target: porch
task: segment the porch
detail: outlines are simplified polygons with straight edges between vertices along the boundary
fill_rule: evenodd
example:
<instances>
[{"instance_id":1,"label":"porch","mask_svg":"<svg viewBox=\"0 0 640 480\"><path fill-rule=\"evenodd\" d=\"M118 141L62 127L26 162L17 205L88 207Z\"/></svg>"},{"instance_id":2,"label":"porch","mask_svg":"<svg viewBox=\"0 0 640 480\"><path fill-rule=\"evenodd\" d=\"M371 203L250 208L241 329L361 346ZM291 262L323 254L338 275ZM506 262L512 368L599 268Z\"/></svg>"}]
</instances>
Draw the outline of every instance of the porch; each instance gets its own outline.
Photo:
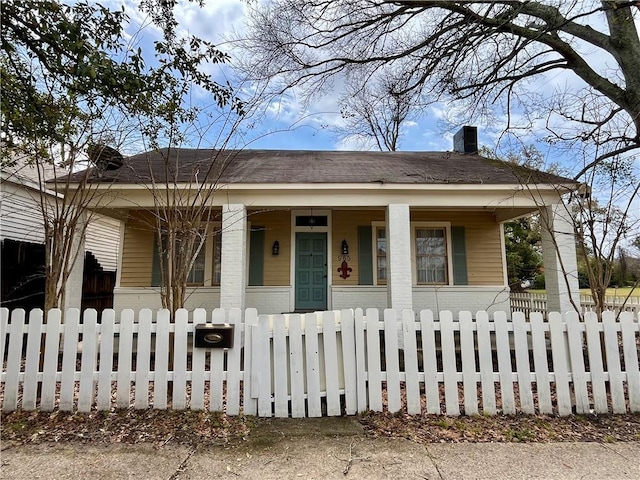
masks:
<instances>
[{"instance_id":1,"label":"porch","mask_svg":"<svg viewBox=\"0 0 640 480\"><path fill-rule=\"evenodd\" d=\"M359 308L430 309L434 311L510 311L502 223L514 215L523 213L524 209L504 208L429 208L422 205L390 204L385 207L275 208L248 209L244 204L223 205L216 214L219 220L214 222L193 266L186 308L256 308L259 314L337 310ZM145 211L128 210L122 233L122 248L113 308L118 312L125 308L161 308L155 232L144 219ZM546 242L545 267L549 285L550 308L559 311L571 311L570 297L577 298L577 284L569 272L565 277L560 266L571 269L575 262L575 251L571 238L565 234L569 225L564 217L554 213L554 232ZM549 215L558 210L557 206L547 210Z\"/></svg>"}]
</instances>

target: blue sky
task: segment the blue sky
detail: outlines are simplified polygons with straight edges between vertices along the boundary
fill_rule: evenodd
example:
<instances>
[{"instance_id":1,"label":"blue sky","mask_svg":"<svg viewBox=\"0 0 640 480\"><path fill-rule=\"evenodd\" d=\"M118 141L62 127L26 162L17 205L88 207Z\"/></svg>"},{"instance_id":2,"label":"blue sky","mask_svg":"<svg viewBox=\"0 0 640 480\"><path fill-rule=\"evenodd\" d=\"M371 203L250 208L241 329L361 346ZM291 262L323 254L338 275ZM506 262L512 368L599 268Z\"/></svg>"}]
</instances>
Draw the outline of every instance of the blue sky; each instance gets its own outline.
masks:
<instances>
[{"instance_id":1,"label":"blue sky","mask_svg":"<svg viewBox=\"0 0 640 480\"><path fill-rule=\"evenodd\" d=\"M355 149L355 142L341 141L330 131L330 126L340 122L339 107L339 87L334 91L305 103L292 92L278 101L264 106L262 121L244 124L243 128L246 134L233 143L244 148L347 150ZM231 65L236 54L229 39L243 32L247 9L260 0L251 2L238 0L207 0L201 9L195 2L182 1L174 10L182 32L196 35L212 42L231 56ZM400 146L400 150L423 151L443 151L452 149L452 136L461 125L445 125L444 119L453 107L449 105L435 104L426 108L416 120L406 125ZM534 124L530 129L520 131L517 137L502 135L507 117L499 113L492 124L478 124L479 144L493 149L499 142L504 151L521 143L527 145L534 143L547 156L549 162L571 163L571 157L554 150L540 139L546 134L543 123ZM531 87L538 92L551 92L557 89L574 88L579 81L572 75L555 72L550 76L536 79ZM123 4L134 21L144 24L146 19L137 12L137 2L133 0L107 0L107 5L113 7ZM215 79L223 82L233 77L232 66L221 68L218 64L206 67ZM595 51L591 51L587 59L599 70L608 69L606 57ZM150 26L137 33L139 42L149 42L157 33ZM199 99L197 93L192 96L195 102L207 100L203 97ZM565 126L558 123L553 128L561 129ZM517 119L519 113L514 110L512 117ZM135 34L135 27L130 33Z\"/></svg>"},{"instance_id":2,"label":"blue sky","mask_svg":"<svg viewBox=\"0 0 640 480\"><path fill-rule=\"evenodd\" d=\"M356 150L355 142L341 141L330 130L330 126L340 121L337 90L334 95L324 95L305 105L292 91L284 98L265 107L264 120L252 126L248 135L239 143L248 148L326 150ZM213 42L231 55L233 64L234 51L227 39L243 30L248 6L246 1L234 0L208 0L203 8L192 2L183 2L174 10L183 31ZM445 128L442 123L445 105L437 104L422 113L414 122L410 122L405 126L400 145L400 150L427 151L452 150L452 138L457 128ZM145 24L145 18L137 12L137 3L133 0L112 0L105 3L112 8L124 4L129 15L140 24ZM481 145L493 146L500 131L497 125L494 129L479 125L479 140ZM139 32L133 26L129 33L136 36L136 41L143 43L148 42L157 34L152 27L147 27ZM231 65L222 69L217 65L209 67L211 75L219 81L226 81L232 74Z\"/></svg>"}]
</instances>

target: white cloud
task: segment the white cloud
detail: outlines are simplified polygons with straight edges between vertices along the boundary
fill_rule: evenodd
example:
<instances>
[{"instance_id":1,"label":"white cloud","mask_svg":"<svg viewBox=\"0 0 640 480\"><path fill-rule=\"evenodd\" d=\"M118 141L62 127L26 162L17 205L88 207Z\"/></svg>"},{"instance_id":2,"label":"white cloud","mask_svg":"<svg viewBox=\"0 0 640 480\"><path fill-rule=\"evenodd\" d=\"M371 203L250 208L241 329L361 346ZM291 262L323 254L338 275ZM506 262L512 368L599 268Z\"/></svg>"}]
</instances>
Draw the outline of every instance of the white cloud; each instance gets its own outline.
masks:
<instances>
[{"instance_id":1,"label":"white cloud","mask_svg":"<svg viewBox=\"0 0 640 480\"><path fill-rule=\"evenodd\" d=\"M217 45L224 50L225 46L223 42L224 36L232 30L242 29L247 7L247 3L239 0L216 0L206 2L201 8L197 3L184 1L180 2L174 11L176 17L183 32L200 37Z\"/></svg>"}]
</instances>

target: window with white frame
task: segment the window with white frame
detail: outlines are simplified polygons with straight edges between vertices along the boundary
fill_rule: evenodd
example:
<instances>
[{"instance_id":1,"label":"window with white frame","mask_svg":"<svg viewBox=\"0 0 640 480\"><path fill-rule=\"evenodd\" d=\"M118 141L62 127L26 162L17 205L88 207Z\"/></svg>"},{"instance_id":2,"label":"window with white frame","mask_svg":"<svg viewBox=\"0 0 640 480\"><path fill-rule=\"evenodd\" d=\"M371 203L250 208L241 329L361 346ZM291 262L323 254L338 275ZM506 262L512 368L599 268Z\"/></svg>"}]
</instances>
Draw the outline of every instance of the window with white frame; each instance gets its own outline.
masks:
<instances>
[{"instance_id":1,"label":"window with white frame","mask_svg":"<svg viewBox=\"0 0 640 480\"><path fill-rule=\"evenodd\" d=\"M204 285L205 276L206 256L206 251L204 243L200 248L200 249L194 261L188 276L187 279L187 285L200 286Z\"/></svg>"},{"instance_id":2,"label":"window with white frame","mask_svg":"<svg viewBox=\"0 0 640 480\"><path fill-rule=\"evenodd\" d=\"M450 271L450 246L448 240L448 226L440 224L435 225L428 223L412 223L412 243L415 274L415 283L419 285L444 285L449 283ZM384 286L387 282L387 252L386 227L381 223L376 225L377 222L372 225L374 234L374 256L373 256L376 284Z\"/></svg>"},{"instance_id":3,"label":"window with white frame","mask_svg":"<svg viewBox=\"0 0 640 480\"><path fill-rule=\"evenodd\" d=\"M206 252L205 243L202 244L196 255L186 280L188 286L201 286L205 284ZM154 250L152 272L152 286L160 286L163 282L161 271L161 258L166 259L168 254L167 239L167 234L163 233L161 237L161 245L159 246L157 242L157 236L154 242ZM174 246L175 249L179 249L183 240L179 234L176 234L176 240ZM197 243L194 248L198 247ZM164 264L166 269L167 263Z\"/></svg>"},{"instance_id":4,"label":"window with white frame","mask_svg":"<svg viewBox=\"0 0 640 480\"><path fill-rule=\"evenodd\" d=\"M219 285L221 276L221 237L220 232L216 231L216 233L208 235L197 254L187 277L187 285L192 286ZM163 247L159 249L156 241L154 243L154 253L152 277L152 286L161 286L162 280L160 273L160 255L166 255L166 250L164 247L166 236L163 234L162 239ZM212 266L210 271L208 267L209 263Z\"/></svg>"},{"instance_id":5,"label":"window with white frame","mask_svg":"<svg viewBox=\"0 0 640 480\"><path fill-rule=\"evenodd\" d=\"M442 226L418 226L413 229L414 233L416 280L416 284L448 284L448 269L447 240L446 227Z\"/></svg>"}]
</instances>

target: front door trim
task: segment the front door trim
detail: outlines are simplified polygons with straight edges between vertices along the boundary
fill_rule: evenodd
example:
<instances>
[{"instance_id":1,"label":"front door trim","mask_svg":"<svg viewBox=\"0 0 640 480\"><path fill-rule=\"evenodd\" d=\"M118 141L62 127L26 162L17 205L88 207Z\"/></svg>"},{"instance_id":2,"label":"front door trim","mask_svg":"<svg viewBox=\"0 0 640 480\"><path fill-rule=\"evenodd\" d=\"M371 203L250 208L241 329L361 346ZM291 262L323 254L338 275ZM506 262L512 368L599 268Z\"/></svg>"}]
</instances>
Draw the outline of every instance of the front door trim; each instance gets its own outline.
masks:
<instances>
[{"instance_id":1,"label":"front door trim","mask_svg":"<svg viewBox=\"0 0 640 480\"><path fill-rule=\"evenodd\" d=\"M327 233L327 244L326 248L327 260L327 310L331 310L332 306L331 283L331 273L332 244L331 231L332 219L331 210L327 209L314 209L299 209L291 211L291 237L290 270L291 287L290 304L290 311L295 311L296 277L296 233L300 232L319 233ZM296 216L312 216L327 216L327 227L296 227Z\"/></svg>"}]
</instances>

